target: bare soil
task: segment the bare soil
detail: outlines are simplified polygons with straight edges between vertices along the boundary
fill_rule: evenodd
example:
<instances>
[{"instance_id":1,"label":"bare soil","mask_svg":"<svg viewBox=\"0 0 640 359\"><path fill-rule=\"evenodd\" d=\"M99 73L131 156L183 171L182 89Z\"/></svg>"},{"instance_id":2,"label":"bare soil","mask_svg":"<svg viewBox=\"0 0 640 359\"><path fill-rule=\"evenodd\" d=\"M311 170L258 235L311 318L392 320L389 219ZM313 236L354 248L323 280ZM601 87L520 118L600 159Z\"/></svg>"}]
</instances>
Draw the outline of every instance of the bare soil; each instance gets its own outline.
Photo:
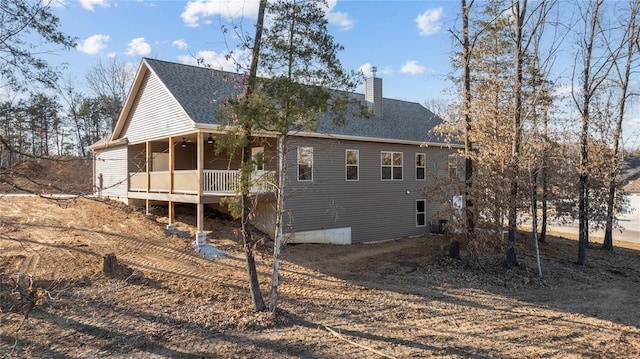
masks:
<instances>
[{"instance_id":1,"label":"bare soil","mask_svg":"<svg viewBox=\"0 0 640 359\"><path fill-rule=\"evenodd\" d=\"M479 260L470 261L469 246L462 246L463 260L453 260L446 255L450 238L439 235L352 246L290 245L282 249L280 300L277 315L253 312L249 298L244 257L235 222L209 216L206 221L210 242L230 255L206 260L192 249L192 215L188 209L180 213L178 227L185 235L170 235L165 231L166 217L149 217L121 204L84 199L53 201L35 197L2 197L0 205L0 357L69 358L366 358L378 357L507 358L640 358L640 246L622 243L612 252L589 249L587 267L574 265L578 247L573 239L552 238L541 249L544 278L538 279L532 243L523 233L518 250L520 267L504 268L502 248L482 252ZM259 247L258 263L261 285L267 301L271 274L270 241ZM102 271L103 257L114 253L119 269L107 276Z\"/></svg>"},{"instance_id":2,"label":"bare soil","mask_svg":"<svg viewBox=\"0 0 640 359\"><path fill-rule=\"evenodd\" d=\"M92 191L91 175L92 167L91 158L87 158L71 156L50 156L25 160L6 168L0 166L0 193L36 193L41 194L64 193L86 194Z\"/></svg>"}]
</instances>

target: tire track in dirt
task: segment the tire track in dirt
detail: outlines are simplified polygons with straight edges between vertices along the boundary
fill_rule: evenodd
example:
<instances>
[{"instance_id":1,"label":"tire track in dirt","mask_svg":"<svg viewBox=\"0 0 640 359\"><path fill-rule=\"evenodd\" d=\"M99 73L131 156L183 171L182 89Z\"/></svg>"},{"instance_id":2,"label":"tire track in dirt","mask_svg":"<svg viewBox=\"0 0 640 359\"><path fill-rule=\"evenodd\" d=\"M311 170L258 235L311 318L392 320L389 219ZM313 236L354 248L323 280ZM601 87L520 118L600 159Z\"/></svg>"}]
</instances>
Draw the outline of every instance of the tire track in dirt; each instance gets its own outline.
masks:
<instances>
[{"instance_id":1,"label":"tire track in dirt","mask_svg":"<svg viewBox=\"0 0 640 359\"><path fill-rule=\"evenodd\" d=\"M40 260L40 255L36 254L29 254L24 257L19 265L18 264L17 272L21 274L31 275L35 274L35 271Z\"/></svg>"},{"instance_id":2,"label":"tire track in dirt","mask_svg":"<svg viewBox=\"0 0 640 359\"><path fill-rule=\"evenodd\" d=\"M205 280L213 280L216 278L202 271L196 271L191 268L195 263L198 267L203 267L202 259L195 256L185 253L178 249L170 247L170 243L166 242L160 245L144 241L137 240L124 236L99 233L94 232L94 237L102 243L109 243L109 245L117 247L124 260L129 264L151 270L162 272L168 272L198 279ZM190 267L177 265L177 263L192 263ZM148 258L141 257L138 253L146 253ZM154 260L158 257L168 259L166 260Z\"/></svg>"},{"instance_id":3,"label":"tire track in dirt","mask_svg":"<svg viewBox=\"0 0 640 359\"><path fill-rule=\"evenodd\" d=\"M215 266L211 261L196 254L185 253L181 248L172 245L171 241L164 241L159 244L133 239L125 236L94 232L94 239L103 244L108 243L107 247L117 247L121 257L122 262L142 271L152 271L157 273L175 275L212 283L222 282L227 285L242 287L247 285L246 281L234 278L216 276ZM235 259L231 258L219 258L215 261L224 261L226 265L234 265Z\"/></svg>"}]
</instances>

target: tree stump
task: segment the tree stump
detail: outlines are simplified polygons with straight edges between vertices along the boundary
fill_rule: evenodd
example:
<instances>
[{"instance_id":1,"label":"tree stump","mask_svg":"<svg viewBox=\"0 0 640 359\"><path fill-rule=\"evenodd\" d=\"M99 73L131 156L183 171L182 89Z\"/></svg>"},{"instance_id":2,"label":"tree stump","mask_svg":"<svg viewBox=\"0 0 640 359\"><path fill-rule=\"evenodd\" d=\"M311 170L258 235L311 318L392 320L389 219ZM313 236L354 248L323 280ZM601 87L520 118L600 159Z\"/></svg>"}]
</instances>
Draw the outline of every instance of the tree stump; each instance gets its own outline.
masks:
<instances>
[{"instance_id":1,"label":"tree stump","mask_svg":"<svg viewBox=\"0 0 640 359\"><path fill-rule=\"evenodd\" d=\"M118 264L116 256L113 252L104 256L103 257L103 268L102 270L105 275L109 277L116 277L118 274Z\"/></svg>"}]
</instances>

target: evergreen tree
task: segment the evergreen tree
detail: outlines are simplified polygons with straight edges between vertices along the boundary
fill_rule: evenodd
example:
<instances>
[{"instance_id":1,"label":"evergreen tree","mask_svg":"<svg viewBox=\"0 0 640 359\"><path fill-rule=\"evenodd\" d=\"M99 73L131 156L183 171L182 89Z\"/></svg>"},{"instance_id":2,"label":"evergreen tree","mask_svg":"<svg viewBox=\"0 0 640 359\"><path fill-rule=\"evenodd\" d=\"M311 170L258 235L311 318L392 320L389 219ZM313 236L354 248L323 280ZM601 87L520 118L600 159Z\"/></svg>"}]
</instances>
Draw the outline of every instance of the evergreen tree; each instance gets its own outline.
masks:
<instances>
[{"instance_id":1,"label":"evergreen tree","mask_svg":"<svg viewBox=\"0 0 640 359\"><path fill-rule=\"evenodd\" d=\"M0 52L0 88L23 89L34 83L38 83L50 88L54 87L59 75L43 58L38 56L43 53L43 46L49 46L53 47L49 52L56 48L69 49L75 47L75 39L64 34L59 30L60 24L58 18L51 13L49 5L50 1L42 0L0 0Z\"/></svg>"},{"instance_id":2,"label":"evergreen tree","mask_svg":"<svg viewBox=\"0 0 640 359\"><path fill-rule=\"evenodd\" d=\"M276 215L273 274L270 311L277 310L280 247L283 239L283 227L282 216L284 212L287 189L285 181L287 168L284 159L287 154L289 137L297 131L316 131L318 115L329 116L338 124L346 122L347 109L354 99L347 93L354 90L358 82L355 73L344 71L336 54L342 49L328 32L325 11L327 7L326 1L278 0L266 4L266 15L269 20L261 40L258 54L254 45L253 59L257 59L258 72L265 77L255 78L255 85L240 98L228 101L224 112L232 128L229 145L245 146L250 142L251 134L257 131L276 133L278 138L278 172L275 185L276 193ZM248 157L243 160L243 184L249 181L252 163ZM249 205L243 201L243 213ZM247 83L252 85L253 78L249 77Z\"/></svg>"}]
</instances>

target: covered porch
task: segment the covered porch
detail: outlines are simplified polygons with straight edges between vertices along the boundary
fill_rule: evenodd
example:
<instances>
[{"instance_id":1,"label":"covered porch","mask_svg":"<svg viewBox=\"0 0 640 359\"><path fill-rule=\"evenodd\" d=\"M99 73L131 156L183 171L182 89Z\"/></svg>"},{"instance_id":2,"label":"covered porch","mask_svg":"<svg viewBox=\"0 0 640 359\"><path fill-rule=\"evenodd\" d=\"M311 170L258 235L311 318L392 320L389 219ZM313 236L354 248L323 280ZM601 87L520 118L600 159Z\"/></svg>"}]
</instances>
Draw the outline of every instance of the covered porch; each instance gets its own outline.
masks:
<instances>
[{"instance_id":1,"label":"covered porch","mask_svg":"<svg viewBox=\"0 0 640 359\"><path fill-rule=\"evenodd\" d=\"M196 132L152 140L142 143L130 144L127 151L128 187L128 199L145 200L148 213L152 202L167 202L170 227L174 222L174 203L197 203L197 218L198 236L197 241L204 241L203 222L203 205L213 203L219 203L222 198L237 196L239 191L240 177L241 151L230 153L227 149L219 148L222 134L203 132ZM273 153L276 139L261 137L252 140L252 157L256 164L250 180L250 195L258 200L269 201L273 197L276 163Z\"/></svg>"}]
</instances>

